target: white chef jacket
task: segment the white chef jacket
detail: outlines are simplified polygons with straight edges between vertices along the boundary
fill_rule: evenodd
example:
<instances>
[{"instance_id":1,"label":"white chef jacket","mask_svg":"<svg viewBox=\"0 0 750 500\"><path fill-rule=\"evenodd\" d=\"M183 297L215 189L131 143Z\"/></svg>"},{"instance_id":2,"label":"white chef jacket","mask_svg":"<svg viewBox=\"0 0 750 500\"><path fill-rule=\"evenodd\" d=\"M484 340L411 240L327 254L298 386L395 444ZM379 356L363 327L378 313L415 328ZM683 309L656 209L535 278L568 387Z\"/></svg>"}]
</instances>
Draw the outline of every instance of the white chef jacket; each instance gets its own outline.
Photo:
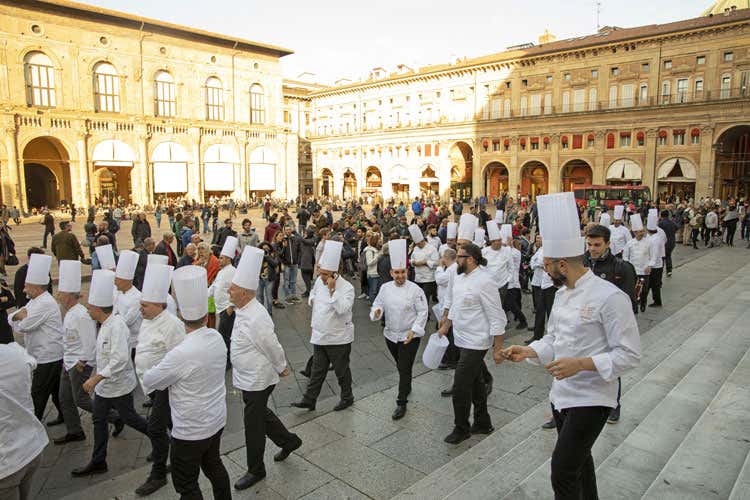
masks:
<instances>
[{"instance_id":1,"label":"white chef jacket","mask_svg":"<svg viewBox=\"0 0 750 500\"><path fill-rule=\"evenodd\" d=\"M639 364L641 353L640 337L630 298L613 284L596 276L589 269L576 283L574 288L562 287L558 290L547 326L547 334L541 339L528 345L537 353L538 358L527 359L532 363L546 365L554 360L566 357L592 357L596 371L582 371L571 377L561 380L553 380L549 399L557 410L574 407L594 406L617 407L617 378Z\"/></svg>"},{"instance_id":2,"label":"white chef jacket","mask_svg":"<svg viewBox=\"0 0 750 500\"><path fill-rule=\"evenodd\" d=\"M632 238L631 231L622 224L618 227L613 225L609 227L610 231L610 252L614 255L616 255L623 251L626 245Z\"/></svg>"},{"instance_id":3,"label":"white chef jacket","mask_svg":"<svg viewBox=\"0 0 750 500\"><path fill-rule=\"evenodd\" d=\"M231 265L227 265L220 269L208 291L208 295L214 297L214 300L217 314L220 313L231 306L228 290L235 272L235 268Z\"/></svg>"},{"instance_id":4,"label":"white chef jacket","mask_svg":"<svg viewBox=\"0 0 750 500\"><path fill-rule=\"evenodd\" d=\"M385 338L394 343L403 342L407 338L409 331L413 332L415 337L422 337L425 333L425 326L428 315L428 308L426 296L421 288L413 282L407 280L402 286L398 286L394 280L383 284L371 307L370 320L375 321L375 312L380 309L385 315L385 327L383 331Z\"/></svg>"},{"instance_id":5,"label":"white chef jacket","mask_svg":"<svg viewBox=\"0 0 750 500\"><path fill-rule=\"evenodd\" d=\"M543 254L542 247L538 248L530 260L530 265L533 270L533 274L531 282L532 286L539 286L543 289L546 289L554 285L554 284L551 278L544 268Z\"/></svg>"},{"instance_id":6,"label":"white chef jacket","mask_svg":"<svg viewBox=\"0 0 750 500\"><path fill-rule=\"evenodd\" d=\"M500 289L510 281L511 276L512 256L510 247L502 246L498 251L489 246L481 249L482 255L487 261L486 269L495 285L495 289Z\"/></svg>"},{"instance_id":7,"label":"white chef jacket","mask_svg":"<svg viewBox=\"0 0 750 500\"><path fill-rule=\"evenodd\" d=\"M490 348L493 341L492 336L504 335L507 319L502 307L500 297L491 278L483 268L476 268L470 273L458 274L453 282L451 304L448 317L452 322L454 340L456 347L478 350L485 350Z\"/></svg>"},{"instance_id":8,"label":"white chef jacket","mask_svg":"<svg viewBox=\"0 0 750 500\"><path fill-rule=\"evenodd\" d=\"M223 338L216 330L203 327L187 334L184 341L171 350L157 366L150 369L143 375L143 384L155 391L169 388L169 396L173 428L171 434L173 438L191 441L206 439L214 435L225 426L227 417L225 375L227 350Z\"/></svg>"},{"instance_id":9,"label":"white chef jacket","mask_svg":"<svg viewBox=\"0 0 750 500\"><path fill-rule=\"evenodd\" d=\"M645 236L639 240L636 237L630 240L623 251L623 260L630 262L634 267L637 275L642 276L646 274L645 269L650 266L652 259L652 247L648 236Z\"/></svg>"},{"instance_id":10,"label":"white chef jacket","mask_svg":"<svg viewBox=\"0 0 750 500\"><path fill-rule=\"evenodd\" d=\"M17 472L41 454L49 442L46 431L35 415L31 394L32 371L36 368L36 360L23 349L18 343L0 344L0 416L0 441L2 445L2 453L0 453L0 478L5 478Z\"/></svg>"},{"instance_id":11,"label":"white chef jacket","mask_svg":"<svg viewBox=\"0 0 750 500\"><path fill-rule=\"evenodd\" d=\"M426 266L414 266L415 272L415 277L414 281L417 283L425 283L434 282L435 280L434 272L439 262L439 257L437 249L433 246L427 243L422 249L415 245L411 255L411 262L426 261Z\"/></svg>"},{"instance_id":12,"label":"white chef jacket","mask_svg":"<svg viewBox=\"0 0 750 500\"><path fill-rule=\"evenodd\" d=\"M279 382L279 374L283 372L287 365L284 351L275 333L275 326L265 307L254 298L241 309L235 309L235 319L231 337L231 347L230 351L233 373L233 386L244 391L261 391Z\"/></svg>"},{"instance_id":13,"label":"white chef jacket","mask_svg":"<svg viewBox=\"0 0 750 500\"><path fill-rule=\"evenodd\" d=\"M64 350L63 363L66 370L72 370L79 360L89 366L96 366L96 355L97 333L96 322L91 318L83 304L77 303L66 312L63 321L64 336L63 338Z\"/></svg>"},{"instance_id":14,"label":"white chef jacket","mask_svg":"<svg viewBox=\"0 0 750 500\"><path fill-rule=\"evenodd\" d=\"M657 228L657 232L653 234L649 234L648 237L649 243L651 247L651 259L649 266L653 268L663 268L663 258L666 254L665 247L667 241L665 233L661 228Z\"/></svg>"},{"instance_id":15,"label":"white chef jacket","mask_svg":"<svg viewBox=\"0 0 750 500\"><path fill-rule=\"evenodd\" d=\"M428 245L430 245L434 246L437 251L438 249L438 254L440 254L439 250L440 248L443 244L441 239L437 236L427 236L426 239L428 243Z\"/></svg>"},{"instance_id":16,"label":"white chef jacket","mask_svg":"<svg viewBox=\"0 0 750 500\"><path fill-rule=\"evenodd\" d=\"M143 384L143 377L146 371L159 364L165 355L185 339L185 331L184 324L170 312L165 309L152 320L143 319L138 337L138 343L136 348L135 363L136 373L140 381L144 394L150 394L153 390Z\"/></svg>"},{"instance_id":17,"label":"white chef jacket","mask_svg":"<svg viewBox=\"0 0 750 500\"><path fill-rule=\"evenodd\" d=\"M521 260L521 254L519 250L515 248L511 248L511 252L512 258L510 279L508 283L508 289L520 289L520 283L519 276Z\"/></svg>"},{"instance_id":18,"label":"white chef jacket","mask_svg":"<svg viewBox=\"0 0 750 500\"><path fill-rule=\"evenodd\" d=\"M312 307L311 324L312 330L311 343L315 345L341 345L353 342L354 336L354 326L352 320L352 309L355 297L354 287L347 281L341 277L337 278L334 294L330 295L329 290L320 277L318 277L310 294L308 302Z\"/></svg>"},{"instance_id":19,"label":"white chef jacket","mask_svg":"<svg viewBox=\"0 0 750 500\"><path fill-rule=\"evenodd\" d=\"M437 286L438 301L440 306L440 310L448 308L447 303L450 296L450 291L457 272L457 263L455 262L448 267L438 266L435 272L435 278Z\"/></svg>"},{"instance_id":20,"label":"white chef jacket","mask_svg":"<svg viewBox=\"0 0 750 500\"><path fill-rule=\"evenodd\" d=\"M95 386L95 394L102 397L111 398L122 396L127 394L134 390L137 384L135 373L130 359L129 332L127 325L122 317L113 313L102 324L97 338L96 355L97 373L105 378Z\"/></svg>"},{"instance_id":21,"label":"white chef jacket","mask_svg":"<svg viewBox=\"0 0 750 500\"><path fill-rule=\"evenodd\" d=\"M13 320L12 325L14 330L24 334L24 342L27 352L36 359L37 364L49 363L62 359L64 354L63 341L63 327L60 309L59 305L49 293L46 291L35 298L30 300L25 307L27 314L26 318L19 321Z\"/></svg>"},{"instance_id":22,"label":"white chef jacket","mask_svg":"<svg viewBox=\"0 0 750 500\"><path fill-rule=\"evenodd\" d=\"M130 349L135 348L138 342L138 336L142 320L143 319L140 310L140 303L142 295L138 289L133 286L125 293L115 289L114 298L113 313L122 317L129 329L130 335L128 343Z\"/></svg>"}]
</instances>

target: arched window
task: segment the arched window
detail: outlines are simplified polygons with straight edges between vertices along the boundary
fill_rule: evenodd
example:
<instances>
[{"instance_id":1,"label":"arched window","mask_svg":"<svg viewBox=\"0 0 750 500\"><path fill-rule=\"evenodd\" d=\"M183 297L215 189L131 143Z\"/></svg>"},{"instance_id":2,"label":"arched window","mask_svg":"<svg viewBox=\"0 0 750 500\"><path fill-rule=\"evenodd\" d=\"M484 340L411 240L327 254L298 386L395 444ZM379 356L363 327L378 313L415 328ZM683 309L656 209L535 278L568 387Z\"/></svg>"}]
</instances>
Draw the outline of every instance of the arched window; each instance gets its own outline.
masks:
<instances>
[{"instance_id":1,"label":"arched window","mask_svg":"<svg viewBox=\"0 0 750 500\"><path fill-rule=\"evenodd\" d=\"M206 119L209 120L222 121L224 118L224 109L223 88L220 80L215 77L209 77L206 82Z\"/></svg>"},{"instance_id":2,"label":"arched window","mask_svg":"<svg viewBox=\"0 0 750 500\"><path fill-rule=\"evenodd\" d=\"M265 97L263 89L259 84L253 84L250 89L250 124L265 124L266 116Z\"/></svg>"},{"instance_id":3,"label":"arched window","mask_svg":"<svg viewBox=\"0 0 750 500\"><path fill-rule=\"evenodd\" d=\"M52 107L56 107L55 88L55 79L53 63L47 55L41 52L30 52L25 56L24 61L25 74L27 93L27 102L29 106Z\"/></svg>"},{"instance_id":4,"label":"arched window","mask_svg":"<svg viewBox=\"0 0 750 500\"><path fill-rule=\"evenodd\" d=\"M165 71L160 71L156 73L154 80L155 82L155 116L172 117L176 115L176 93L174 80L171 74Z\"/></svg>"},{"instance_id":5,"label":"arched window","mask_svg":"<svg viewBox=\"0 0 750 500\"><path fill-rule=\"evenodd\" d=\"M120 99L119 78L115 69L109 62L99 62L94 68L94 89L95 107L96 111L105 112L120 112Z\"/></svg>"}]
</instances>

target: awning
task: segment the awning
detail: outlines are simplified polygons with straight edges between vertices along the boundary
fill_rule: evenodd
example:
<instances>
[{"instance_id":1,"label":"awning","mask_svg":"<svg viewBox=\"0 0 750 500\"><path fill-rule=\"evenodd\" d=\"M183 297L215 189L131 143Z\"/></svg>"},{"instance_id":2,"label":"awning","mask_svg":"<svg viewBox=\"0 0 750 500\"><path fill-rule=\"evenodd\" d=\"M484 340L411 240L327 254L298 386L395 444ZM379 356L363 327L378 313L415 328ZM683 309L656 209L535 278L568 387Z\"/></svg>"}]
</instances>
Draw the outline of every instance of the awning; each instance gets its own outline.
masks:
<instances>
[{"instance_id":1,"label":"awning","mask_svg":"<svg viewBox=\"0 0 750 500\"><path fill-rule=\"evenodd\" d=\"M390 182L393 184L409 184L409 179L408 174L404 166L398 165L392 168L390 172Z\"/></svg>"},{"instance_id":2,"label":"awning","mask_svg":"<svg viewBox=\"0 0 750 500\"><path fill-rule=\"evenodd\" d=\"M96 167L133 167L135 160L135 154L128 144L118 140L105 140L96 145L92 154L92 160Z\"/></svg>"},{"instance_id":3,"label":"awning","mask_svg":"<svg viewBox=\"0 0 750 500\"><path fill-rule=\"evenodd\" d=\"M657 179L661 181L678 182L695 182L696 178L696 168L693 162L685 158L671 158L662 163L659 168L657 174Z\"/></svg>"},{"instance_id":4,"label":"awning","mask_svg":"<svg viewBox=\"0 0 750 500\"><path fill-rule=\"evenodd\" d=\"M624 180L628 181L633 180L641 181L642 177L642 171L640 166L634 161L627 159L620 159L612 163L607 170L607 180L621 181Z\"/></svg>"}]
</instances>

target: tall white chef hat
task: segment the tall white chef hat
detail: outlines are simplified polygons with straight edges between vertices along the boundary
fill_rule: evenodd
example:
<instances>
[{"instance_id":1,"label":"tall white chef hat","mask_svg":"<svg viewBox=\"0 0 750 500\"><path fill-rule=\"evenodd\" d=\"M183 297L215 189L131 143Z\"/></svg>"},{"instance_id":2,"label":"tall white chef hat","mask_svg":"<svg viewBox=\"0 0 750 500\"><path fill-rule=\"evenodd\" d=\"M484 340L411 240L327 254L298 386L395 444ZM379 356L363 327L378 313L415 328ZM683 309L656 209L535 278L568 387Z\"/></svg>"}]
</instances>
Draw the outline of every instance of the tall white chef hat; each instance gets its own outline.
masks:
<instances>
[{"instance_id":1,"label":"tall white chef hat","mask_svg":"<svg viewBox=\"0 0 750 500\"><path fill-rule=\"evenodd\" d=\"M647 229L650 231L655 231L658 226L658 214L657 209L649 209L647 220Z\"/></svg>"},{"instance_id":2,"label":"tall white chef hat","mask_svg":"<svg viewBox=\"0 0 750 500\"><path fill-rule=\"evenodd\" d=\"M502 224L504 221L504 211L502 210L497 210L495 216L495 220L497 224Z\"/></svg>"},{"instance_id":3,"label":"tall white chef hat","mask_svg":"<svg viewBox=\"0 0 750 500\"><path fill-rule=\"evenodd\" d=\"M30 256L25 283L27 284L45 286L49 283L49 274L52 260L51 256L43 254L33 254Z\"/></svg>"},{"instance_id":4,"label":"tall white chef hat","mask_svg":"<svg viewBox=\"0 0 750 500\"><path fill-rule=\"evenodd\" d=\"M414 224L413 224L408 227L408 229L412 240L415 244L424 240L424 237L421 230L418 225Z\"/></svg>"},{"instance_id":5,"label":"tall white chef hat","mask_svg":"<svg viewBox=\"0 0 750 500\"><path fill-rule=\"evenodd\" d=\"M454 222L448 222L447 225L446 235L446 239L456 239L457 235L458 225L458 223Z\"/></svg>"},{"instance_id":6,"label":"tall white chef hat","mask_svg":"<svg viewBox=\"0 0 750 500\"><path fill-rule=\"evenodd\" d=\"M616 205L614 208L614 219L622 221L623 219L624 209L624 205Z\"/></svg>"},{"instance_id":7,"label":"tall white chef hat","mask_svg":"<svg viewBox=\"0 0 750 500\"><path fill-rule=\"evenodd\" d=\"M537 196L537 203L540 231L544 244L544 256L550 258L561 258L579 256L584 253L585 245L585 238L580 235L580 222L573 192L564 192Z\"/></svg>"},{"instance_id":8,"label":"tall white chef hat","mask_svg":"<svg viewBox=\"0 0 750 500\"><path fill-rule=\"evenodd\" d=\"M77 260L61 260L59 263L59 278L58 291L69 293L79 293L81 289L81 262Z\"/></svg>"},{"instance_id":9,"label":"tall white chef hat","mask_svg":"<svg viewBox=\"0 0 750 500\"><path fill-rule=\"evenodd\" d=\"M200 266L189 265L181 267L175 270L172 276L172 281L174 288L181 317L187 321L192 321L202 319L208 312L208 300L207 277L206 269Z\"/></svg>"},{"instance_id":10,"label":"tall white chef hat","mask_svg":"<svg viewBox=\"0 0 750 500\"><path fill-rule=\"evenodd\" d=\"M512 238L513 233L511 224L503 224L500 229L501 239L504 243L508 238Z\"/></svg>"},{"instance_id":11,"label":"tall white chef hat","mask_svg":"<svg viewBox=\"0 0 750 500\"><path fill-rule=\"evenodd\" d=\"M141 301L166 304L169 293L171 271L169 266L162 264L152 264L147 266L142 287L142 294Z\"/></svg>"},{"instance_id":12,"label":"tall white chef hat","mask_svg":"<svg viewBox=\"0 0 750 500\"><path fill-rule=\"evenodd\" d=\"M485 245L485 230L482 228L477 228L474 232L473 243L481 248Z\"/></svg>"},{"instance_id":13,"label":"tall white chef hat","mask_svg":"<svg viewBox=\"0 0 750 500\"><path fill-rule=\"evenodd\" d=\"M103 269L114 270L116 265L113 249L111 244L107 244L109 245L104 245L95 247L95 252L101 268Z\"/></svg>"},{"instance_id":14,"label":"tall white chef hat","mask_svg":"<svg viewBox=\"0 0 750 500\"><path fill-rule=\"evenodd\" d=\"M114 291L115 287L114 283L115 275L114 271L103 269L98 269L93 271L88 296L88 303L93 306L102 307L112 307L114 300Z\"/></svg>"},{"instance_id":15,"label":"tall white chef hat","mask_svg":"<svg viewBox=\"0 0 750 500\"><path fill-rule=\"evenodd\" d=\"M611 222L611 218L609 214L607 212L603 212L600 217L600 219L599 224L603 226L609 226Z\"/></svg>"},{"instance_id":16,"label":"tall white chef hat","mask_svg":"<svg viewBox=\"0 0 750 500\"><path fill-rule=\"evenodd\" d=\"M390 259L391 269L396 270L406 269L407 265L407 258L406 239L393 239L388 242L389 250L388 248Z\"/></svg>"},{"instance_id":17,"label":"tall white chef hat","mask_svg":"<svg viewBox=\"0 0 750 500\"><path fill-rule=\"evenodd\" d=\"M462 214L460 218L457 234L457 239L462 240L472 241L474 238L474 234L475 230L478 226L478 218L471 214Z\"/></svg>"},{"instance_id":18,"label":"tall white chef hat","mask_svg":"<svg viewBox=\"0 0 750 500\"><path fill-rule=\"evenodd\" d=\"M630 220L631 229L634 231L640 231L644 229L642 221L640 214L635 214L631 215Z\"/></svg>"},{"instance_id":19,"label":"tall white chef hat","mask_svg":"<svg viewBox=\"0 0 750 500\"><path fill-rule=\"evenodd\" d=\"M259 278L265 253L264 251L258 248L247 245L244 249L232 279L232 283L242 288L249 290L257 290L259 283Z\"/></svg>"},{"instance_id":20,"label":"tall white chef hat","mask_svg":"<svg viewBox=\"0 0 750 500\"><path fill-rule=\"evenodd\" d=\"M147 256L147 267L151 265L157 264L164 265L168 265L168 256L165 255L155 254L152 253Z\"/></svg>"},{"instance_id":21,"label":"tall white chef hat","mask_svg":"<svg viewBox=\"0 0 750 500\"><path fill-rule=\"evenodd\" d=\"M127 280L131 280L133 279L139 258L139 254L130 250L124 250L120 255L117 265L116 272L116 277Z\"/></svg>"},{"instance_id":22,"label":"tall white chef hat","mask_svg":"<svg viewBox=\"0 0 750 500\"><path fill-rule=\"evenodd\" d=\"M495 221L487 221L487 232L489 241L493 241L501 239L501 233L500 229Z\"/></svg>"},{"instance_id":23,"label":"tall white chef hat","mask_svg":"<svg viewBox=\"0 0 750 500\"><path fill-rule=\"evenodd\" d=\"M233 236L228 236L225 241L222 249L220 255L228 257L232 260L235 256L236 251L238 244L238 239Z\"/></svg>"},{"instance_id":24,"label":"tall white chef hat","mask_svg":"<svg viewBox=\"0 0 750 500\"><path fill-rule=\"evenodd\" d=\"M324 270L334 272L338 272L339 268L341 252L342 252L343 242L331 240L326 240L324 244L323 251L320 260L319 267Z\"/></svg>"}]
</instances>

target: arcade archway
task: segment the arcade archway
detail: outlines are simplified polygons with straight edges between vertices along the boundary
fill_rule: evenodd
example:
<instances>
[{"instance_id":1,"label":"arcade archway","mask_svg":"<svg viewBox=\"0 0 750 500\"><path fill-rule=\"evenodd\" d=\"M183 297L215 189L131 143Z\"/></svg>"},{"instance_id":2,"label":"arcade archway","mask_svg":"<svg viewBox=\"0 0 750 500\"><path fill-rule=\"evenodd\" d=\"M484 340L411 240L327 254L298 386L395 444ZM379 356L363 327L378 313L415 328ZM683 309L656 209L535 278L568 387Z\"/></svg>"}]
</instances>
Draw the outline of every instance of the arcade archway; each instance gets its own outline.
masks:
<instances>
[{"instance_id":1,"label":"arcade archway","mask_svg":"<svg viewBox=\"0 0 750 500\"><path fill-rule=\"evenodd\" d=\"M132 198L132 192L131 175L135 161L135 153L129 145L119 140L106 140L96 145L92 153L92 159L94 174L92 181L92 191L97 201L106 205L121 201L128 204Z\"/></svg>"},{"instance_id":2,"label":"arcade archway","mask_svg":"<svg viewBox=\"0 0 750 500\"><path fill-rule=\"evenodd\" d=\"M382 196L382 175L380 169L374 166L371 166L367 168L365 176L365 187L362 191L363 195L367 195L375 197Z\"/></svg>"},{"instance_id":3,"label":"arcade archway","mask_svg":"<svg viewBox=\"0 0 750 500\"><path fill-rule=\"evenodd\" d=\"M435 171L431 165L426 165L421 172L420 183L420 195L429 198L435 198L439 197L439 179L438 179Z\"/></svg>"},{"instance_id":4,"label":"arcade archway","mask_svg":"<svg viewBox=\"0 0 750 500\"><path fill-rule=\"evenodd\" d=\"M498 198L505 192L509 190L509 175L507 167L502 162L491 162L485 167L484 174L484 180L485 192L488 199Z\"/></svg>"},{"instance_id":5,"label":"arcade archway","mask_svg":"<svg viewBox=\"0 0 750 500\"><path fill-rule=\"evenodd\" d=\"M473 150L469 144L461 141L454 144L450 149L449 154L449 158L451 166L451 194L453 198L467 202L472 199Z\"/></svg>"},{"instance_id":6,"label":"arcade archway","mask_svg":"<svg viewBox=\"0 0 750 500\"><path fill-rule=\"evenodd\" d=\"M527 196L533 200L539 195L547 194L549 191L549 177L547 168L541 161L530 161L523 166L522 171L521 196Z\"/></svg>"},{"instance_id":7,"label":"arcade archway","mask_svg":"<svg viewBox=\"0 0 750 500\"><path fill-rule=\"evenodd\" d=\"M329 197L332 196L334 187L333 176L332 172L329 169L325 168L321 171L320 186L320 192L321 196Z\"/></svg>"},{"instance_id":8,"label":"arcade archway","mask_svg":"<svg viewBox=\"0 0 750 500\"><path fill-rule=\"evenodd\" d=\"M585 185L589 185L592 183L593 175L592 168L586 161L578 159L567 161L567 163L562 167L562 183L563 191L572 191L576 187Z\"/></svg>"},{"instance_id":9,"label":"arcade archway","mask_svg":"<svg viewBox=\"0 0 750 500\"><path fill-rule=\"evenodd\" d=\"M23 149L24 175L26 189L27 209L44 207L57 208L62 204L71 202L72 194L68 151L58 139L51 137L39 137L30 141Z\"/></svg>"},{"instance_id":10,"label":"arcade archway","mask_svg":"<svg viewBox=\"0 0 750 500\"><path fill-rule=\"evenodd\" d=\"M723 200L728 197L743 198L747 199L750 194L750 125L739 125L728 129L721 134L716 143L714 194Z\"/></svg>"},{"instance_id":11,"label":"arcade archway","mask_svg":"<svg viewBox=\"0 0 750 500\"><path fill-rule=\"evenodd\" d=\"M347 169L344 173L343 178L343 200L349 200L355 198L357 195L357 181L356 176L351 170Z\"/></svg>"}]
</instances>

